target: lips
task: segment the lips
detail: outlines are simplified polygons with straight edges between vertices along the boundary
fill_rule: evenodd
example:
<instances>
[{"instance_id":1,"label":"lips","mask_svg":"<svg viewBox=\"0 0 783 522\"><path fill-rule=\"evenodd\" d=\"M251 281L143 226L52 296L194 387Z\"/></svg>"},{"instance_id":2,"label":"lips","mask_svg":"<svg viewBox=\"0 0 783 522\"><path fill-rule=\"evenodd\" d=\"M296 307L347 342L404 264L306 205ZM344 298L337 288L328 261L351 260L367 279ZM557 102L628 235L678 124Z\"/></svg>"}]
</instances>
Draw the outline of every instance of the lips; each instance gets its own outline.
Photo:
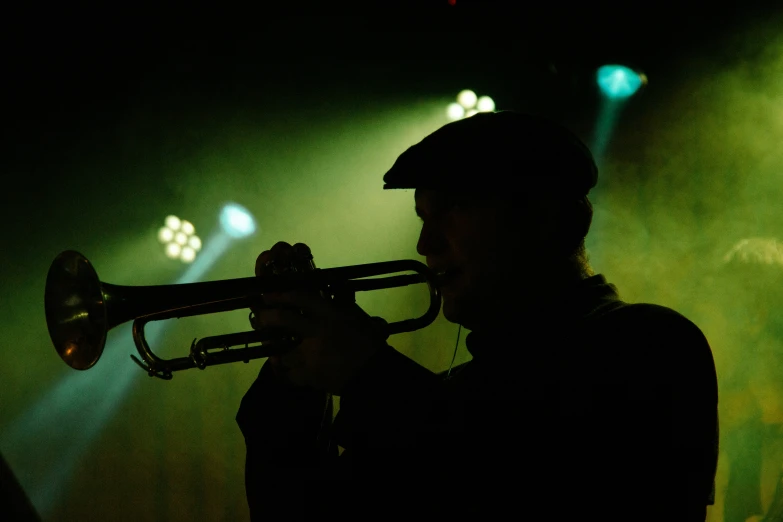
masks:
<instances>
[{"instance_id":1,"label":"lips","mask_svg":"<svg viewBox=\"0 0 783 522\"><path fill-rule=\"evenodd\" d=\"M436 278L436 285L441 288L443 288L447 286L451 283L460 275L461 271L455 268L450 268L446 269L439 269L435 270Z\"/></svg>"}]
</instances>

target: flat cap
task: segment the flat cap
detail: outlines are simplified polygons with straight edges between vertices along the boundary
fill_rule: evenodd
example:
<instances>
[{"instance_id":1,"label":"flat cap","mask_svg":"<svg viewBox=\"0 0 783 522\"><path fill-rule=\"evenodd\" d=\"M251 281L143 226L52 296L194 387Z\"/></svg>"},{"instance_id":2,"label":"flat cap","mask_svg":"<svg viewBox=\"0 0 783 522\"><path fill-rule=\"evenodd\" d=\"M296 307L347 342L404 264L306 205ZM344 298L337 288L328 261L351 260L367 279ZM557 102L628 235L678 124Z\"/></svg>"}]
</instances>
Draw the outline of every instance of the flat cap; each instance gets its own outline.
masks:
<instances>
[{"instance_id":1,"label":"flat cap","mask_svg":"<svg viewBox=\"0 0 783 522\"><path fill-rule=\"evenodd\" d=\"M542 117L508 111L481 113L445 125L402 153L384 177L384 189L401 189L420 188L450 190L507 190L511 191L544 190L566 195L584 196L597 184L597 168L591 152L577 136L563 126Z\"/></svg>"}]
</instances>

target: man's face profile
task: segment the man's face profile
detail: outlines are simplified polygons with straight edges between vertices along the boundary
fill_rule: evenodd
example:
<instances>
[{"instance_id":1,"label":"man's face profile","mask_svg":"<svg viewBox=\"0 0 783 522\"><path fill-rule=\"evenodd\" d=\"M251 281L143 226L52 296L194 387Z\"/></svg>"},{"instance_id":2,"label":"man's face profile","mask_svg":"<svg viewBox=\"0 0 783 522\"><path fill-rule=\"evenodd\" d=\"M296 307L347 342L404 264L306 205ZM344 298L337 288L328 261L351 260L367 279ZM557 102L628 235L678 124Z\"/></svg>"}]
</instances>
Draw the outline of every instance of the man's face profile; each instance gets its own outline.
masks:
<instances>
[{"instance_id":1,"label":"man's face profile","mask_svg":"<svg viewBox=\"0 0 783 522\"><path fill-rule=\"evenodd\" d=\"M415 195L416 211L422 221L422 227L417 246L418 253L426 258L428 266L437 271L446 271L446 280L441 287L443 298L443 314L451 322L458 323L470 329L486 321L485 314L490 309L496 311L508 297L509 283L514 276L513 269L517 265L523 231L519 229L519 217L524 213L524 208L516 208L509 202L487 196L478 197L474 194L421 189L417 189Z\"/></svg>"}]
</instances>

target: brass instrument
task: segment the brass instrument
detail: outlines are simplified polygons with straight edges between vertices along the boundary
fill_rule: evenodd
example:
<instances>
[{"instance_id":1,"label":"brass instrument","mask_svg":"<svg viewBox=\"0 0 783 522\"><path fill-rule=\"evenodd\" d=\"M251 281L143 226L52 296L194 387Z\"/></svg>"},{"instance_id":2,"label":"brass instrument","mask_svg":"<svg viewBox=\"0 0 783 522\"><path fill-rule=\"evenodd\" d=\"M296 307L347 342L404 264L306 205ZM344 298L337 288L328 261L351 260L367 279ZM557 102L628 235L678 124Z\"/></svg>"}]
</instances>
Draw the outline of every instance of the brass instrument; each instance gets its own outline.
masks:
<instances>
[{"instance_id":1,"label":"brass instrument","mask_svg":"<svg viewBox=\"0 0 783 522\"><path fill-rule=\"evenodd\" d=\"M166 360L155 355L146 341L144 327L148 322L249 308L262 305L262 293L301 290L320 291L323 296L354 303L355 292L393 288L426 282L429 288L430 302L428 310L420 317L389 323L377 317L380 333L384 336L421 329L429 325L436 319L440 309L441 297L433 274L423 263L413 260L393 261L324 269L311 269L260 277L250 277L208 282L151 286L121 286L101 282L90 262L77 251L64 251L56 257L48 272L45 291L45 310L49 334L60 357L73 369L86 370L96 364L102 354L109 329L133 319L133 336L140 358L130 357L152 376L170 380L175 371L261 358L281 353L300 341L285 333L256 330L202 338L192 343L188 356ZM412 274L375 277L403 272L416 272Z\"/></svg>"}]
</instances>

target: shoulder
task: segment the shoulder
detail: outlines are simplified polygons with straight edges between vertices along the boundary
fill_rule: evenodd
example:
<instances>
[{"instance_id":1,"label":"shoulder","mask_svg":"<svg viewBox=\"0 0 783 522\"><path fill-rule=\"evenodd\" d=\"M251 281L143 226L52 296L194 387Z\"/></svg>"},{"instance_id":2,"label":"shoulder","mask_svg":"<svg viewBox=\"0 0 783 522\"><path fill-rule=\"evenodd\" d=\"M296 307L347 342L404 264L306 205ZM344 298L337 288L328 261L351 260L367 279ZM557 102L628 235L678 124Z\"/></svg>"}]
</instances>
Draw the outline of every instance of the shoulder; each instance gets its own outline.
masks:
<instances>
[{"instance_id":1,"label":"shoulder","mask_svg":"<svg viewBox=\"0 0 783 522\"><path fill-rule=\"evenodd\" d=\"M632 389L645 388L644 396L663 386L678 398L680 406L690 408L697 402L712 409L717 401L717 374L710 344L701 329L685 316L670 308L653 304L641 303L624 305L613 312L614 317L606 317L613 339L610 357L624 360L624 365L632 368L635 381L629 385Z\"/></svg>"},{"instance_id":2,"label":"shoulder","mask_svg":"<svg viewBox=\"0 0 783 522\"><path fill-rule=\"evenodd\" d=\"M683 315L671 308L660 305L648 303L628 303L619 301L615 307L601 316L603 318L613 320L621 320L628 323L634 323L639 325L664 324L686 328L692 328L697 326Z\"/></svg>"},{"instance_id":3,"label":"shoulder","mask_svg":"<svg viewBox=\"0 0 783 522\"><path fill-rule=\"evenodd\" d=\"M700 345L708 345L707 339L701 329L689 319L680 313L668 307L647 303L622 303L594 320L588 322L588 328L591 324L608 334L613 333L624 337L628 340L633 339L637 342L683 342Z\"/></svg>"},{"instance_id":4,"label":"shoulder","mask_svg":"<svg viewBox=\"0 0 783 522\"><path fill-rule=\"evenodd\" d=\"M646 303L619 303L616 307L587 323L589 335L599 345L604 345L608 350L601 350L605 356L619 364L634 366L636 375L647 375L658 380L664 375L668 375L704 381L716 381L714 361L710 344L701 329L692 321L680 313L668 307Z\"/></svg>"}]
</instances>

